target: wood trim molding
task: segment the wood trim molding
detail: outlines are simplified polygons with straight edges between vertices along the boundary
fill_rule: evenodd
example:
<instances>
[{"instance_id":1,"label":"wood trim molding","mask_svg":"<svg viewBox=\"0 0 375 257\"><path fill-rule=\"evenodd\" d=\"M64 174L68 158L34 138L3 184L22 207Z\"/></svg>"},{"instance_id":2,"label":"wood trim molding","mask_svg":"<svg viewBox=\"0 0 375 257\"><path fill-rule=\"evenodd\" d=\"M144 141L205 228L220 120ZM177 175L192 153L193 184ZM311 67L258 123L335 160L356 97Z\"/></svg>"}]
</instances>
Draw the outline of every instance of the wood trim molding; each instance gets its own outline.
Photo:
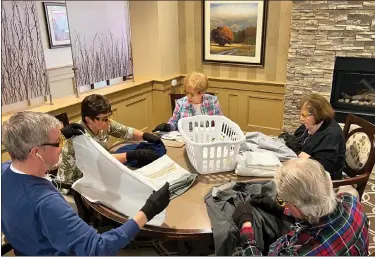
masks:
<instances>
[{"instance_id":1,"label":"wood trim molding","mask_svg":"<svg viewBox=\"0 0 375 257\"><path fill-rule=\"evenodd\" d=\"M163 92L171 89L177 87L181 86L183 83L183 79L186 77L184 76L180 76L164 81L156 81L155 79L153 86L153 90L157 91L161 91ZM177 81L177 85L173 87L172 88L171 83L173 79L176 79Z\"/></svg>"},{"instance_id":2,"label":"wood trim molding","mask_svg":"<svg viewBox=\"0 0 375 257\"><path fill-rule=\"evenodd\" d=\"M272 86L285 87L286 83L284 82L263 81L255 80L245 80L230 78L224 78L212 77L208 77L209 81L214 81L231 82L243 84L260 85L268 85Z\"/></svg>"},{"instance_id":3,"label":"wood trim molding","mask_svg":"<svg viewBox=\"0 0 375 257\"><path fill-rule=\"evenodd\" d=\"M73 69L72 71L73 66L62 66L60 67L55 67L51 69L47 69L47 71L49 79L50 82L54 82L63 80L72 79L74 78L74 74Z\"/></svg>"}]
</instances>

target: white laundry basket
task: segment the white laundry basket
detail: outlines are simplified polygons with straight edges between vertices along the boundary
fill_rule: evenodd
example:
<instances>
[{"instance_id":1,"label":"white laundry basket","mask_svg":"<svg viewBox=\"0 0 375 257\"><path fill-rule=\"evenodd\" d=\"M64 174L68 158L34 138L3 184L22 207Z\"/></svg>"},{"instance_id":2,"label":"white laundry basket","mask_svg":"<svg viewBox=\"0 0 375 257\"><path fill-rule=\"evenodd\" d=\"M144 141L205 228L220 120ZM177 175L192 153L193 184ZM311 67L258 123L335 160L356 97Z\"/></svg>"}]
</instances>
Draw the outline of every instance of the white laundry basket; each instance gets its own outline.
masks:
<instances>
[{"instance_id":1,"label":"white laundry basket","mask_svg":"<svg viewBox=\"0 0 375 257\"><path fill-rule=\"evenodd\" d=\"M236 163L236 159L239 151L240 145L245 142L245 138L244 134L238 125L227 118L223 116L198 115L198 116L183 118L178 121L178 128L184 139L189 160L198 173L203 174L216 173L234 170Z\"/></svg>"}]
</instances>

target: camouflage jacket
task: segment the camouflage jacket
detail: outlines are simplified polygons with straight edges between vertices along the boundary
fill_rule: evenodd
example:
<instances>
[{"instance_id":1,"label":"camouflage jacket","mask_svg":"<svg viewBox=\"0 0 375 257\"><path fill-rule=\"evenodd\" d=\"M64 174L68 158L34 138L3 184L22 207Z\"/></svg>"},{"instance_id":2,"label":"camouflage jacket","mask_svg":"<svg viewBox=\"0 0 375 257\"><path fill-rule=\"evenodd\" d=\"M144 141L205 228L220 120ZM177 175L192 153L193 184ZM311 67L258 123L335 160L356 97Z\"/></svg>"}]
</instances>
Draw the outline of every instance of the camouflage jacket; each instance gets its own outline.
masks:
<instances>
[{"instance_id":1,"label":"camouflage jacket","mask_svg":"<svg viewBox=\"0 0 375 257\"><path fill-rule=\"evenodd\" d=\"M65 144L62 150L60 157L60 163L58 171L58 176L59 180L70 183L72 183L82 177L82 173L77 167L75 163L75 153L72 140L68 139ZM85 129L85 133L88 137L92 138L102 146L106 149L108 149L108 142L109 136L120 138L126 140L133 140L134 128L127 127L110 119L110 125L107 131L102 130L96 135L81 121L76 123L82 124Z\"/></svg>"}]
</instances>

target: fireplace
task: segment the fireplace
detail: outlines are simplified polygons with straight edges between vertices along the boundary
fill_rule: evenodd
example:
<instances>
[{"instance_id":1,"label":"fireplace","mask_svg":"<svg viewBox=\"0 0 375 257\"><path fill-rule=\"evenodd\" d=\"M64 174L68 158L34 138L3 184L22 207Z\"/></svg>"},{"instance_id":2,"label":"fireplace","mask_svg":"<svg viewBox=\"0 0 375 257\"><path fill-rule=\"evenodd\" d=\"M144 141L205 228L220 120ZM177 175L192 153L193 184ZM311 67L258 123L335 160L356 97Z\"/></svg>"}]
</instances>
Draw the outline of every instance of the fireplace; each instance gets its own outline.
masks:
<instances>
[{"instance_id":1,"label":"fireplace","mask_svg":"<svg viewBox=\"0 0 375 257\"><path fill-rule=\"evenodd\" d=\"M343 57L336 57L333 75L332 89L330 102L335 111L335 118L337 122L344 122L348 113L354 114L369 121L375 125L375 59L365 58Z\"/></svg>"}]
</instances>

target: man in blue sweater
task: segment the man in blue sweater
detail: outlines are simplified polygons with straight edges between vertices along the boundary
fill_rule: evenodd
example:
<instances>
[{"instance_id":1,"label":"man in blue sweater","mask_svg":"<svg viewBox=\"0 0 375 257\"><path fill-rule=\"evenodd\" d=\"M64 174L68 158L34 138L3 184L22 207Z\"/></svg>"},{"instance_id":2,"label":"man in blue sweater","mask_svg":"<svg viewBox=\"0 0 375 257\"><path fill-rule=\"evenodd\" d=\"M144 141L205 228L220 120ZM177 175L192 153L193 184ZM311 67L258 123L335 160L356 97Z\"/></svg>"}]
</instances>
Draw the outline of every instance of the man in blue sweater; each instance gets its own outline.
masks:
<instances>
[{"instance_id":1,"label":"man in blue sweater","mask_svg":"<svg viewBox=\"0 0 375 257\"><path fill-rule=\"evenodd\" d=\"M1 217L2 231L9 242L13 247L16 255L115 255L120 249L125 247L147 222L167 207L169 203L169 194L168 183L149 197L144 206L134 217L120 227L101 234L84 222L74 211L58 191L46 177L46 172L58 162L61 146L61 131L67 139L81 133L77 130L83 130L82 126L74 123L60 131L60 122L54 117L48 114L32 112L21 112L13 115L8 121L4 122L2 142L11 156L12 164L2 175L2 198L1 205L2 213Z\"/></svg>"}]
</instances>

